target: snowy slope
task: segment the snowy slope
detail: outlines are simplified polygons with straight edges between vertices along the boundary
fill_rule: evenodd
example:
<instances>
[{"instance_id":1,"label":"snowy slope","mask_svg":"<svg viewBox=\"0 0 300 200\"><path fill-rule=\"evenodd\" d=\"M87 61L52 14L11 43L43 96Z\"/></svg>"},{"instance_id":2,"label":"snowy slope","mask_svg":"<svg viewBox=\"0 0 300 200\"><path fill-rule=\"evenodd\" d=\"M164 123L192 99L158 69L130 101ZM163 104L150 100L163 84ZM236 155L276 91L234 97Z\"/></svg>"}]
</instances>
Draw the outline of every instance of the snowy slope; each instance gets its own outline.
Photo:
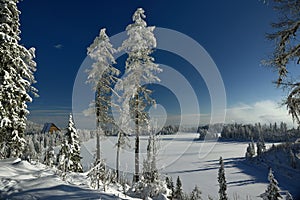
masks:
<instances>
[{"instance_id":1,"label":"snowy slope","mask_svg":"<svg viewBox=\"0 0 300 200\"><path fill-rule=\"evenodd\" d=\"M202 196L205 200L210 195L216 199L218 196L218 185L217 181L218 167L218 160L221 155L224 160L226 177L228 185L228 195L232 200L235 195L242 199L259 199L258 196L264 192L267 186L268 165L258 165L247 162L244 158L247 143L223 142L216 143L214 142L208 142L194 141L198 134L189 134L183 133L175 136L171 135L165 136L161 136L160 145L160 151L158 157L158 166L162 174L172 176L174 181L179 175L183 183L183 187L186 192L190 192L194 187L197 184L202 192ZM281 176L280 171L274 168L275 176L279 182L279 185L283 191L288 190L295 195L299 190L299 186L300 176L293 177ZM114 146L116 142L116 137L103 138L101 145L102 151L102 155L105 159L109 167L115 168L115 150ZM133 171L134 157L133 150L128 149L121 153L121 169L125 172L131 173ZM92 160L89 160L95 152L95 140L90 140L82 145L84 161L84 168L87 169ZM147 135L141 138L141 151L146 152ZM130 139L132 148L133 146L134 136ZM141 162L146 155L141 154ZM266 145L271 147L271 144Z\"/></svg>"},{"instance_id":2,"label":"snowy slope","mask_svg":"<svg viewBox=\"0 0 300 200\"><path fill-rule=\"evenodd\" d=\"M67 177L66 182L61 180L61 178L56 175L54 170L47 167L41 164L32 165L26 161L21 161L18 159L8 159L0 161L0 199L20 199L24 200L45 199L109 199L132 199L130 198L126 198L119 192L111 188L108 189L107 193L89 189L87 185L87 179L86 174L72 174Z\"/></svg>"}]
</instances>

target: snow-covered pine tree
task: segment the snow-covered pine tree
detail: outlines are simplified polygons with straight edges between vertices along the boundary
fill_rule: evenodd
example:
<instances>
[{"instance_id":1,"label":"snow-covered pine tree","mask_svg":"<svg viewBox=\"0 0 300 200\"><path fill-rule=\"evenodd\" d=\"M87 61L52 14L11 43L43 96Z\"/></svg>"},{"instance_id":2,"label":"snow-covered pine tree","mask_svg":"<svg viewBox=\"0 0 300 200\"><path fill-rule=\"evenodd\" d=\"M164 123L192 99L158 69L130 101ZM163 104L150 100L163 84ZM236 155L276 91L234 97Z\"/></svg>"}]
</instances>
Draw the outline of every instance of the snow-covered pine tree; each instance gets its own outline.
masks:
<instances>
[{"instance_id":1,"label":"snow-covered pine tree","mask_svg":"<svg viewBox=\"0 0 300 200\"><path fill-rule=\"evenodd\" d=\"M117 147L116 160L116 178L119 183L120 176L120 172L119 168L120 164L120 152L122 148L123 150L126 146L129 147L130 147L129 142L129 140L125 132L124 131L119 129L118 134L118 138L116 146Z\"/></svg>"},{"instance_id":2,"label":"snow-covered pine tree","mask_svg":"<svg viewBox=\"0 0 300 200\"><path fill-rule=\"evenodd\" d=\"M122 44L119 50L124 50L128 55L126 62L124 78L122 82L123 94L123 102L126 104L130 103L130 111L135 123L135 132L136 136L135 149L135 163L134 182L138 182L140 174L139 169L139 135L142 128L148 124L148 116L145 110L147 104L153 104L155 101L149 97L151 91L142 85L149 83L153 83L160 80L155 74L161 72L161 70L158 65L154 63L154 59L151 54L156 46L156 39L153 33L155 27L151 26L149 27L145 21L146 17L142 8L138 8L133 15L132 19L134 23L127 26L126 29L128 37ZM128 105L123 104L123 108L129 109Z\"/></svg>"},{"instance_id":3,"label":"snow-covered pine tree","mask_svg":"<svg viewBox=\"0 0 300 200\"><path fill-rule=\"evenodd\" d=\"M68 167L70 162L70 151L69 153L70 149L66 138L65 141L61 144L61 148L57 156L58 169L62 171L64 173L68 171Z\"/></svg>"},{"instance_id":4,"label":"snow-covered pine tree","mask_svg":"<svg viewBox=\"0 0 300 200\"><path fill-rule=\"evenodd\" d=\"M227 200L228 198L226 193L227 187L227 185L225 175L224 163L222 157L220 157L219 162L220 167L219 168L218 175L219 191L219 200Z\"/></svg>"},{"instance_id":5,"label":"snow-covered pine tree","mask_svg":"<svg viewBox=\"0 0 300 200\"><path fill-rule=\"evenodd\" d=\"M52 167L54 163L55 159L55 153L53 147L54 146L49 146L46 152L44 160L44 163L49 166Z\"/></svg>"},{"instance_id":6,"label":"snow-covered pine tree","mask_svg":"<svg viewBox=\"0 0 300 200\"><path fill-rule=\"evenodd\" d=\"M113 66L116 62L113 55L116 51L111 44L105 28L102 28L100 31L99 36L95 38L94 42L87 48L87 53L95 62L92 67L88 72L88 78L87 82L92 84L93 90L96 92L94 105L95 109L96 116L97 134L97 148L96 163L101 161L100 133L106 134L108 130L114 127L114 121L111 115L111 107L114 106L111 102L111 95L115 92L113 88L114 85L118 80L117 76L119 75L120 71ZM117 145L117 160L119 159L120 146L124 144L119 132L119 137ZM117 161L117 179L119 178L119 166L118 168L119 161Z\"/></svg>"},{"instance_id":7,"label":"snow-covered pine tree","mask_svg":"<svg viewBox=\"0 0 300 200\"><path fill-rule=\"evenodd\" d=\"M80 146L79 139L75 125L73 121L72 114L70 114L69 119L67 130L66 134L65 135L64 141L61 145L61 148L57 158L58 165L58 169L59 169L64 172L72 171L73 172L81 172L83 171L82 166L80 162L81 158L80 153Z\"/></svg>"},{"instance_id":8,"label":"snow-covered pine tree","mask_svg":"<svg viewBox=\"0 0 300 200\"><path fill-rule=\"evenodd\" d=\"M289 156L290 164L292 168L296 168L297 167L296 162L296 158L294 153L292 149L290 149L289 154Z\"/></svg>"},{"instance_id":9,"label":"snow-covered pine tree","mask_svg":"<svg viewBox=\"0 0 300 200\"><path fill-rule=\"evenodd\" d=\"M100 189L100 183L105 179L106 175L105 175L107 170L105 164L103 160L96 160L96 161L93 168L91 169L87 175L89 177L90 181L90 186L95 189Z\"/></svg>"},{"instance_id":10,"label":"snow-covered pine tree","mask_svg":"<svg viewBox=\"0 0 300 200\"><path fill-rule=\"evenodd\" d=\"M293 199L292 195L288 192L286 192L286 196L285 200L293 200Z\"/></svg>"},{"instance_id":11,"label":"snow-covered pine tree","mask_svg":"<svg viewBox=\"0 0 300 200\"><path fill-rule=\"evenodd\" d=\"M164 181L160 180L159 174L158 170L156 166L157 148L157 138L155 134L149 136L147 148L147 156L143 163L142 177L140 181L138 182L136 192L143 194L140 196L144 199L150 197L156 197L162 194L166 194L167 190L167 186Z\"/></svg>"},{"instance_id":12,"label":"snow-covered pine tree","mask_svg":"<svg viewBox=\"0 0 300 200\"><path fill-rule=\"evenodd\" d=\"M29 112L26 103L32 101L32 99L29 95L29 91L36 95L36 89L31 85L35 83L34 74L36 68L36 63L32 60L35 56L35 49L31 48L28 50L23 46L19 44L20 38L20 29L19 16L20 12L17 7L18 0L0 0L0 70L0 138L1 152L0 156L3 158L12 157L20 157L24 148L26 142L24 138L24 132L26 128L26 116Z\"/></svg>"},{"instance_id":13,"label":"snow-covered pine tree","mask_svg":"<svg viewBox=\"0 0 300 200\"><path fill-rule=\"evenodd\" d=\"M69 148L69 158L70 162L68 166L68 171L77 172L81 172L83 171L82 166L80 162L81 160L80 152L81 146L80 148L80 143L76 128L75 127L75 123L74 125L72 114L70 114L69 119L66 135L65 135L68 141L67 143Z\"/></svg>"},{"instance_id":14,"label":"snow-covered pine tree","mask_svg":"<svg viewBox=\"0 0 300 200\"><path fill-rule=\"evenodd\" d=\"M194 189L192 191L190 195L190 198L188 199L193 200L201 200L202 199L201 196L202 193L197 185L196 185Z\"/></svg>"},{"instance_id":15,"label":"snow-covered pine tree","mask_svg":"<svg viewBox=\"0 0 300 200\"><path fill-rule=\"evenodd\" d=\"M252 138L251 143L249 143L247 149L246 154L246 158L253 158L255 155L255 148L254 143Z\"/></svg>"},{"instance_id":16,"label":"snow-covered pine tree","mask_svg":"<svg viewBox=\"0 0 300 200\"><path fill-rule=\"evenodd\" d=\"M174 183L172 179L172 177L168 177L167 175L166 179L166 183L167 187L170 191L172 193L169 194L169 198L172 199L174 198L175 194L175 190Z\"/></svg>"},{"instance_id":17,"label":"snow-covered pine tree","mask_svg":"<svg viewBox=\"0 0 300 200\"><path fill-rule=\"evenodd\" d=\"M261 196L263 200L277 200L282 199L282 195L281 197L279 190L280 192L279 186L278 188L278 183L274 176L271 168L270 168L268 176L269 184L265 192Z\"/></svg>"},{"instance_id":18,"label":"snow-covered pine tree","mask_svg":"<svg viewBox=\"0 0 300 200\"><path fill-rule=\"evenodd\" d=\"M99 36L95 38L94 42L89 46L87 50L87 54L95 61L92 65L92 68L88 72L88 78L87 83L91 83L93 89L96 93L95 100L95 111L97 119L97 128L102 128L103 132L107 132L115 124L111 115L111 108L112 104L111 101L111 97L112 93L115 93L113 87L118 80L117 76L119 75L120 71L113 66L116 62L113 55L116 51L111 44L105 28L102 28L100 31Z\"/></svg>"},{"instance_id":19,"label":"snow-covered pine tree","mask_svg":"<svg viewBox=\"0 0 300 200\"><path fill-rule=\"evenodd\" d=\"M182 183L179 176L177 178L175 190L175 195L174 195L176 199L181 200L184 198L183 188L182 187Z\"/></svg>"}]
</instances>

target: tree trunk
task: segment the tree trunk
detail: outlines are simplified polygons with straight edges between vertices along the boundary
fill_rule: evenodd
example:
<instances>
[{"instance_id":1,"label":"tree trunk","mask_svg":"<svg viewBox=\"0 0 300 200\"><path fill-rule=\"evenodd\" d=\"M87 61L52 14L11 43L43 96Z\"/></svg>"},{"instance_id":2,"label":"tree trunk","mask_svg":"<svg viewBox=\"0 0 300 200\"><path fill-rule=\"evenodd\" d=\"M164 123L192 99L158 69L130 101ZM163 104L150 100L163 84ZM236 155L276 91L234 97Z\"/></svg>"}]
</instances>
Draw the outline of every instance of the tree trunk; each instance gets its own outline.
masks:
<instances>
[{"instance_id":1,"label":"tree trunk","mask_svg":"<svg viewBox=\"0 0 300 200\"><path fill-rule=\"evenodd\" d=\"M100 160L100 138L99 129L97 126L96 139L96 162L97 164Z\"/></svg>"},{"instance_id":2,"label":"tree trunk","mask_svg":"<svg viewBox=\"0 0 300 200\"><path fill-rule=\"evenodd\" d=\"M139 104L138 100L139 100L138 94L136 94L135 97L135 110L136 114L135 119L135 130L136 134L135 149L135 167L134 182L138 182L139 180L139 117L138 110Z\"/></svg>"},{"instance_id":3,"label":"tree trunk","mask_svg":"<svg viewBox=\"0 0 300 200\"><path fill-rule=\"evenodd\" d=\"M120 161L119 161L120 147L120 141L118 141L117 148L116 163L116 174L117 182L119 182L119 167Z\"/></svg>"}]
</instances>

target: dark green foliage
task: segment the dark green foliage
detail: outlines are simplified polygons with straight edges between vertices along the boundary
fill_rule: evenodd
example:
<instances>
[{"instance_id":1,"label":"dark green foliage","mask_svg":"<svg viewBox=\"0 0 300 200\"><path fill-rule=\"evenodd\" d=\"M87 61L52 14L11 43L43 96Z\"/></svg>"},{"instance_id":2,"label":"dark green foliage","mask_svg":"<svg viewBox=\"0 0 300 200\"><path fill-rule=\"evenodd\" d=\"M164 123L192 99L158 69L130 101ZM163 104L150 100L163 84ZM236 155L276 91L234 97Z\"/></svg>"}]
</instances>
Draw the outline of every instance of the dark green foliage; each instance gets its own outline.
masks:
<instances>
[{"instance_id":1,"label":"dark green foliage","mask_svg":"<svg viewBox=\"0 0 300 200\"><path fill-rule=\"evenodd\" d=\"M220 157L219 161L219 165L220 165L218 174L219 190L219 200L227 200L228 198L226 193L227 187L227 185L225 177L225 172L224 165L222 157Z\"/></svg>"}]
</instances>

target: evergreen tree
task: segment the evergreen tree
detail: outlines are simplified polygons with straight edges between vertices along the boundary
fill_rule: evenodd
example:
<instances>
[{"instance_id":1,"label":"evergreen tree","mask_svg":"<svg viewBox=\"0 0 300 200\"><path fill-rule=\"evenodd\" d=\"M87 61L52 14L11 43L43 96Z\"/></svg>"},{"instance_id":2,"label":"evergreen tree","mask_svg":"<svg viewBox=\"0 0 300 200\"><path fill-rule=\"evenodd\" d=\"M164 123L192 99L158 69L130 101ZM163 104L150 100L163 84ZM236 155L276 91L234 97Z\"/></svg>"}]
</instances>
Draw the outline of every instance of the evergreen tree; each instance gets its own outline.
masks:
<instances>
[{"instance_id":1,"label":"evergreen tree","mask_svg":"<svg viewBox=\"0 0 300 200\"><path fill-rule=\"evenodd\" d=\"M80 147L78 135L72 117L70 113L69 121L66 134L65 135L65 141L61 144L61 149L58 155L58 168L64 172L70 171L75 172L82 172L82 166L80 162L81 158L80 153Z\"/></svg>"},{"instance_id":2,"label":"evergreen tree","mask_svg":"<svg viewBox=\"0 0 300 200\"><path fill-rule=\"evenodd\" d=\"M67 141L66 139L61 145L61 148L59 152L57 157L58 169L62 171L64 173L68 171L70 164L70 157L69 153L70 149Z\"/></svg>"},{"instance_id":3,"label":"evergreen tree","mask_svg":"<svg viewBox=\"0 0 300 200\"><path fill-rule=\"evenodd\" d=\"M253 140L252 138L251 143L249 143L247 149L246 154L246 158L253 158L255 155L255 149Z\"/></svg>"},{"instance_id":4,"label":"evergreen tree","mask_svg":"<svg viewBox=\"0 0 300 200\"><path fill-rule=\"evenodd\" d=\"M264 199L262 200L277 200L282 199L282 198L279 191L281 190L279 189L277 180L275 179L271 168L270 168L268 177L269 183L269 184L265 192L260 196Z\"/></svg>"},{"instance_id":5,"label":"evergreen tree","mask_svg":"<svg viewBox=\"0 0 300 200\"><path fill-rule=\"evenodd\" d=\"M36 89L31 86L35 82L33 73L36 71L36 63L32 60L35 56L35 49L31 48L28 50L23 46L19 44L20 38L20 29L19 16L20 12L17 7L18 0L0 0L0 70L0 140L1 152L0 156L3 158L12 157L20 157L24 148L26 142L24 138L24 134L26 127L26 116L29 112L26 103L32 101L32 99L29 95L29 91L36 95Z\"/></svg>"},{"instance_id":6,"label":"evergreen tree","mask_svg":"<svg viewBox=\"0 0 300 200\"><path fill-rule=\"evenodd\" d=\"M168 177L167 175L166 179L166 183L167 187L171 192L170 196L168 197L171 199L173 199L175 195L175 190L174 183L172 179L172 177Z\"/></svg>"},{"instance_id":7,"label":"evergreen tree","mask_svg":"<svg viewBox=\"0 0 300 200\"><path fill-rule=\"evenodd\" d=\"M49 166L52 167L54 163L55 158L55 154L54 150L52 146L50 146L47 150L45 156L44 163Z\"/></svg>"},{"instance_id":8,"label":"evergreen tree","mask_svg":"<svg viewBox=\"0 0 300 200\"><path fill-rule=\"evenodd\" d=\"M227 200L228 198L226 193L227 187L227 185L225 177L225 172L224 165L222 157L220 157L219 161L219 165L220 165L218 174L219 190L219 200Z\"/></svg>"},{"instance_id":9,"label":"evergreen tree","mask_svg":"<svg viewBox=\"0 0 300 200\"><path fill-rule=\"evenodd\" d=\"M293 200L293 199L292 195L288 192L287 191L285 200Z\"/></svg>"},{"instance_id":10,"label":"evergreen tree","mask_svg":"<svg viewBox=\"0 0 300 200\"><path fill-rule=\"evenodd\" d=\"M202 192L200 190L197 185L196 185L194 189L192 191L189 199L192 200L201 200L202 199L201 196Z\"/></svg>"},{"instance_id":11,"label":"evergreen tree","mask_svg":"<svg viewBox=\"0 0 300 200\"><path fill-rule=\"evenodd\" d=\"M176 199L182 200L184 196L183 190L182 188L182 184L180 179L179 176L177 178L175 191L175 195L174 195Z\"/></svg>"},{"instance_id":12,"label":"evergreen tree","mask_svg":"<svg viewBox=\"0 0 300 200\"><path fill-rule=\"evenodd\" d=\"M90 181L90 186L95 189L100 189L100 184L106 177L106 168L105 164L103 160L96 160L95 164L94 162L94 167L91 169L87 175L89 177Z\"/></svg>"},{"instance_id":13,"label":"evergreen tree","mask_svg":"<svg viewBox=\"0 0 300 200\"><path fill-rule=\"evenodd\" d=\"M116 164L116 177L117 181L119 181L120 175L119 164L120 166L120 153L121 149L125 148L126 146L130 147L129 142L129 140L125 132L121 130L119 130L118 133L118 138L116 146L117 147Z\"/></svg>"},{"instance_id":14,"label":"evergreen tree","mask_svg":"<svg viewBox=\"0 0 300 200\"><path fill-rule=\"evenodd\" d=\"M79 139L75 125L73 121L72 115L70 113L68 125L66 136L68 140L69 152L70 160L69 171L78 172L82 172L82 166L80 162L81 160L80 151L81 147L80 146Z\"/></svg>"},{"instance_id":15,"label":"evergreen tree","mask_svg":"<svg viewBox=\"0 0 300 200\"><path fill-rule=\"evenodd\" d=\"M125 68L125 75L120 88L123 88L123 103L124 101L123 109L130 110L131 115L134 120L135 126L136 141L135 144L135 165L134 182L139 182L139 136L142 128L147 127L148 121L148 116L145 110L148 104L153 104L154 100L149 97L151 91L144 86L143 85L147 83L152 83L159 80L155 73L161 71L157 64L154 63L154 58L150 56L156 46L156 40L153 33L155 27L148 27L144 19L146 17L142 8L138 8L135 12L132 18L134 23L127 26L126 30L128 37L122 44L119 50L124 50L128 55ZM131 106L129 108L128 102Z\"/></svg>"},{"instance_id":16,"label":"evergreen tree","mask_svg":"<svg viewBox=\"0 0 300 200\"><path fill-rule=\"evenodd\" d=\"M290 163L292 168L296 168L296 159L295 155L292 150L291 148L289 154Z\"/></svg>"},{"instance_id":17,"label":"evergreen tree","mask_svg":"<svg viewBox=\"0 0 300 200\"><path fill-rule=\"evenodd\" d=\"M147 156L143 163L142 178L139 182L138 187L139 187L138 191L142 193L142 198L152 197L156 197L160 194L162 194L166 193L166 189L167 187L165 183L159 179L159 174L158 170L156 166L157 148L157 140L156 135L151 134L149 137L148 141L147 150Z\"/></svg>"},{"instance_id":18,"label":"evergreen tree","mask_svg":"<svg viewBox=\"0 0 300 200\"><path fill-rule=\"evenodd\" d=\"M116 82L118 80L117 76L119 75L120 71L113 66L116 62L113 55L116 51L110 42L109 38L106 33L106 29L104 28L100 30L99 35L90 46L88 49L88 55L96 62L92 64L92 68L88 72L88 78L87 82L92 84L93 89L96 93L95 102L95 110L97 118L97 127L102 128L104 132L107 132L109 128L113 126L113 119L111 115L111 95L113 91L113 86Z\"/></svg>"},{"instance_id":19,"label":"evergreen tree","mask_svg":"<svg viewBox=\"0 0 300 200\"><path fill-rule=\"evenodd\" d=\"M111 113L111 105L112 107L111 98L111 94L114 93L113 86L118 80L119 70L113 66L116 62L113 55L116 51L111 44L105 28L101 29L98 37L96 37L92 44L88 47L87 52L90 57L95 61L92 65L92 68L88 72L88 78L87 82L92 84L92 88L96 93L95 97L95 101L93 105L95 109L94 110L96 114L97 136L97 160L100 161L100 133L106 134L110 128L114 126L114 122Z\"/></svg>"}]
</instances>

